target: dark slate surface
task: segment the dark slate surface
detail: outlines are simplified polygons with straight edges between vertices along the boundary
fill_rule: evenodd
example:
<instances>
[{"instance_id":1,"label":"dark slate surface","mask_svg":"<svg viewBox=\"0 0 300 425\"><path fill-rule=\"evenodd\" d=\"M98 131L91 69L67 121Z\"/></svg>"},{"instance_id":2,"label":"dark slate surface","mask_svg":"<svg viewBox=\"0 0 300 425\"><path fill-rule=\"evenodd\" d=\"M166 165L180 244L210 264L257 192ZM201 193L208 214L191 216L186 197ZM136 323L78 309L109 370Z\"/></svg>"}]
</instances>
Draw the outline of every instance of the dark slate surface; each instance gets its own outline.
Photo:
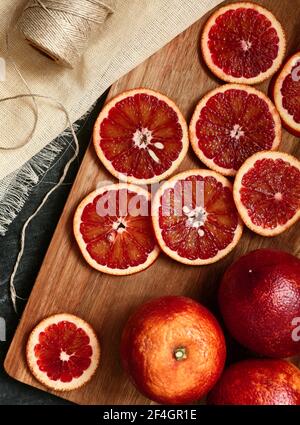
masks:
<instances>
[{"instance_id":1,"label":"dark slate surface","mask_svg":"<svg viewBox=\"0 0 300 425\"><path fill-rule=\"evenodd\" d=\"M49 171L43 181L33 191L23 210L11 225L6 235L0 238L0 317L5 319L7 332L6 342L0 342L0 405L10 404L29 405L68 404L67 402L43 392L17 382L8 377L3 368L4 359L18 322L19 318L14 312L10 301L9 290L9 280L19 248L19 241L22 225L37 207L46 193L53 187L53 183L57 182L67 159L71 157L73 152L71 148L59 162ZM89 117L85 122L78 135L80 144L80 157L72 166L63 186L53 194L37 217L32 221L27 231L26 250L15 280L18 295L24 298L28 298L59 218L78 170L79 165L90 140L93 123L104 102L104 95L97 103ZM18 306L20 315L27 301L20 300Z\"/></svg>"}]
</instances>

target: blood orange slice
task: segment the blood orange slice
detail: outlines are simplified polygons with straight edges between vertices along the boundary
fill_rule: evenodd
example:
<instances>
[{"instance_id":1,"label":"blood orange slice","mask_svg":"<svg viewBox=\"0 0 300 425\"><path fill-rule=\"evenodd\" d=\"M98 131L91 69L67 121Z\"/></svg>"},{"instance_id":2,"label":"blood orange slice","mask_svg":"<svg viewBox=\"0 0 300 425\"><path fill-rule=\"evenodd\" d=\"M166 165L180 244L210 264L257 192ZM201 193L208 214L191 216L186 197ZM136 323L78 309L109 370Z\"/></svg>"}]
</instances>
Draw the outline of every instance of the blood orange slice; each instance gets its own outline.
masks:
<instances>
[{"instance_id":1,"label":"blood orange slice","mask_svg":"<svg viewBox=\"0 0 300 425\"><path fill-rule=\"evenodd\" d=\"M300 52L298 52L288 60L279 74L275 82L273 90L273 96L275 104L282 119L284 125L287 130L298 137L300 137Z\"/></svg>"},{"instance_id":2,"label":"blood orange slice","mask_svg":"<svg viewBox=\"0 0 300 425\"><path fill-rule=\"evenodd\" d=\"M32 373L37 380L49 388L59 391L68 391L76 389L84 385L91 380L98 366L100 357L100 346L97 338L91 326L79 317L64 313L52 316L45 319L37 325L30 335L28 341L26 349L26 356L28 365Z\"/></svg>"},{"instance_id":3,"label":"blood orange slice","mask_svg":"<svg viewBox=\"0 0 300 425\"><path fill-rule=\"evenodd\" d=\"M226 84L210 92L200 100L193 115L190 126L190 138L193 149L200 160L210 168L224 175L235 175L237 171L245 160L257 151L277 149L281 139L281 123L279 115L271 101L261 92L249 86L233 84Z\"/></svg>"},{"instance_id":4,"label":"blood orange slice","mask_svg":"<svg viewBox=\"0 0 300 425\"><path fill-rule=\"evenodd\" d=\"M234 185L234 199L239 212L244 222L250 229L259 234L265 236L274 236L280 234L286 230L300 218L300 162L295 158L287 153L279 152L260 152L255 154L246 161L237 173Z\"/></svg>"},{"instance_id":5,"label":"blood orange slice","mask_svg":"<svg viewBox=\"0 0 300 425\"><path fill-rule=\"evenodd\" d=\"M183 116L174 102L164 95L150 89L136 89L122 93L110 101L101 112L95 124L93 136L94 145L98 156L106 168L118 179L128 182L142 184L154 183L165 178L173 173L186 155L189 146L187 125Z\"/></svg>"},{"instance_id":6,"label":"blood orange slice","mask_svg":"<svg viewBox=\"0 0 300 425\"><path fill-rule=\"evenodd\" d=\"M77 209L74 219L74 234L83 255L87 262L97 270L114 275L127 275L139 272L152 264L159 254L159 249L156 243L150 216L150 195L145 189L124 183L105 186L89 194L81 203Z\"/></svg>"},{"instance_id":7,"label":"blood orange slice","mask_svg":"<svg viewBox=\"0 0 300 425\"><path fill-rule=\"evenodd\" d=\"M222 80L235 83L256 84L261 82L267 79L277 71L281 64L285 53L286 45L285 35L281 25L272 13L264 8L256 4L248 2L241 2L227 5L217 10L209 19L204 28L201 41L201 47L204 60L212 72Z\"/></svg>"},{"instance_id":8,"label":"blood orange slice","mask_svg":"<svg viewBox=\"0 0 300 425\"><path fill-rule=\"evenodd\" d=\"M152 206L152 217L155 233L160 246L165 253L172 258L182 263L192 265L202 265L216 262L230 252L237 244L242 234L242 224L235 206L232 194L232 185L226 178L213 171L207 170L195 169L178 174L162 185L155 195Z\"/></svg>"}]
</instances>

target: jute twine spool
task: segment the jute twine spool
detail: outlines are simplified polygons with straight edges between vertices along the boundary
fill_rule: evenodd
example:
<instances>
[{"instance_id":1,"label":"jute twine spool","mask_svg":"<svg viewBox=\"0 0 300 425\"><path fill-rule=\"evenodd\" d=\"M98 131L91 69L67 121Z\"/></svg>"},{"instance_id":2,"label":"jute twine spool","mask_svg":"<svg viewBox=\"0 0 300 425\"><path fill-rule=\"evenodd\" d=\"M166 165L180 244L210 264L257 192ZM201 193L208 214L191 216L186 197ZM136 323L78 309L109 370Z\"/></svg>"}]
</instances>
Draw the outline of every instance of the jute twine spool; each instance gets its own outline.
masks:
<instances>
[{"instance_id":1,"label":"jute twine spool","mask_svg":"<svg viewBox=\"0 0 300 425\"><path fill-rule=\"evenodd\" d=\"M106 20L109 14L114 12L116 0L30 0L23 12L19 21L19 27L25 38L32 46L36 48L59 64L70 68L74 67L82 55L92 31L97 27L101 26Z\"/></svg>"}]
</instances>

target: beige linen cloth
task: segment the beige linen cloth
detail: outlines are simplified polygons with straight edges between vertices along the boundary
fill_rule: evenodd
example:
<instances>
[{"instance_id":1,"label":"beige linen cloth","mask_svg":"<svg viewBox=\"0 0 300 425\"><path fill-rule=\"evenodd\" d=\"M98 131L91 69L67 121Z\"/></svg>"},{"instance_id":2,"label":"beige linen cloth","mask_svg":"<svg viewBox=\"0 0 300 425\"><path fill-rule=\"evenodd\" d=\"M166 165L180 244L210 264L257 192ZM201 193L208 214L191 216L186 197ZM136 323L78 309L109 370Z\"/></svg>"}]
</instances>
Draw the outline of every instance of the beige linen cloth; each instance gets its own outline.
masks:
<instances>
[{"instance_id":1,"label":"beige linen cloth","mask_svg":"<svg viewBox=\"0 0 300 425\"><path fill-rule=\"evenodd\" d=\"M61 102L68 111L73 123L82 116L108 87L120 77L143 61L188 27L206 13L221 2L217 0L117 0L116 12L110 16L99 32L93 36L80 63L72 70L59 66L43 56L26 44L17 30L9 28L11 20L20 13L27 0L0 0L0 56L7 60L6 81L0 83L0 98L27 93L26 88L7 56L5 45L5 33L9 30L10 53L33 93L50 96ZM37 128L33 138L25 147L11 151L0 150L0 180L21 167L65 129L67 125L65 115L55 104L42 100L37 100L39 111L39 118ZM1 129L0 136L0 145L11 147L20 145L30 133L34 123L34 112L32 99L19 99L0 104ZM0 184L0 200L4 190Z\"/></svg>"}]
</instances>

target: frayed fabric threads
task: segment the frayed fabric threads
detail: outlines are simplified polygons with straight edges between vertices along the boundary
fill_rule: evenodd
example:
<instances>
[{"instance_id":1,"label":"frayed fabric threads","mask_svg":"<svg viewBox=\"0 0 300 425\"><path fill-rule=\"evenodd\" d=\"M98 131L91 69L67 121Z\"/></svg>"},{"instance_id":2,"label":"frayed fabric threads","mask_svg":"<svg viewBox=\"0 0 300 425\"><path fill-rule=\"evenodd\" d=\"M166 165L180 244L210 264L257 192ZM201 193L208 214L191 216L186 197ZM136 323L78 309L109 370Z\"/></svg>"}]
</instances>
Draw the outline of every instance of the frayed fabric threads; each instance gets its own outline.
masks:
<instances>
[{"instance_id":1,"label":"frayed fabric threads","mask_svg":"<svg viewBox=\"0 0 300 425\"><path fill-rule=\"evenodd\" d=\"M17 216L25 204L31 192L40 182L44 177L48 170L53 167L56 161L64 150L68 149L69 144L68 137L71 133L68 128L57 140L51 143L35 156L19 170L13 173L0 182L0 236L4 236L8 230L9 226Z\"/></svg>"}]
</instances>

